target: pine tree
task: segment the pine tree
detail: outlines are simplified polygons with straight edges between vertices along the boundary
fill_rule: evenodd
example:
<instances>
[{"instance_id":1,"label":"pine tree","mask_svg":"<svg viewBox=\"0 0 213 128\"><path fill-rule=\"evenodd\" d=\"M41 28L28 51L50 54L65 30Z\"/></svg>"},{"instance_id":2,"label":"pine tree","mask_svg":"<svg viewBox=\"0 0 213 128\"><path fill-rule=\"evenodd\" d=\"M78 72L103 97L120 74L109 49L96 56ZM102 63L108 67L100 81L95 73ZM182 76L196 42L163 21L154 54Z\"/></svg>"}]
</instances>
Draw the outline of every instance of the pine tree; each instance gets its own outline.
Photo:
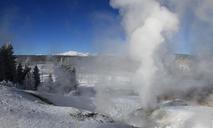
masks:
<instances>
[{"instance_id":1,"label":"pine tree","mask_svg":"<svg viewBox=\"0 0 213 128\"><path fill-rule=\"evenodd\" d=\"M0 65L1 75L0 73L1 77L0 76L1 80L3 80L15 82L16 70L16 63L15 59L16 59L14 55L12 54L14 53L13 50L13 46L10 44L6 44L2 46L0 50L0 63L1 67Z\"/></svg>"},{"instance_id":2,"label":"pine tree","mask_svg":"<svg viewBox=\"0 0 213 128\"><path fill-rule=\"evenodd\" d=\"M33 73L34 83L34 88L36 91L40 83L40 77L39 70L37 66L35 66L34 69Z\"/></svg>"},{"instance_id":3,"label":"pine tree","mask_svg":"<svg viewBox=\"0 0 213 128\"><path fill-rule=\"evenodd\" d=\"M17 83L19 83L21 85L23 85L24 77L24 73L22 65L19 63L17 69L17 77L16 75Z\"/></svg>"},{"instance_id":4,"label":"pine tree","mask_svg":"<svg viewBox=\"0 0 213 128\"><path fill-rule=\"evenodd\" d=\"M24 83L25 89L28 89L33 90L34 88L33 77L31 72L31 68L26 65L25 66L24 71L23 75L24 73Z\"/></svg>"},{"instance_id":5,"label":"pine tree","mask_svg":"<svg viewBox=\"0 0 213 128\"><path fill-rule=\"evenodd\" d=\"M27 74L30 73L31 69L31 68L26 65L25 66L25 67L23 71L23 75L22 79L24 80Z\"/></svg>"}]
</instances>

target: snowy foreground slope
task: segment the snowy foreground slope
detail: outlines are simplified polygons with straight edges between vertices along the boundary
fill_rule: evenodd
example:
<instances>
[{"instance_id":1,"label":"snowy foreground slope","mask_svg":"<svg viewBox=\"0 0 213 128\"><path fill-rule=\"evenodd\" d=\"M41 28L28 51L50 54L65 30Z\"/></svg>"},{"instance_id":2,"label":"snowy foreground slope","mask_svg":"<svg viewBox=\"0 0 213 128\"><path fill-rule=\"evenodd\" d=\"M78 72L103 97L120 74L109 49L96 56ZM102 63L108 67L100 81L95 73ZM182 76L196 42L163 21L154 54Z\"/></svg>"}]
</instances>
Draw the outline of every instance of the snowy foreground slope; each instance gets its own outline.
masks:
<instances>
[{"instance_id":1,"label":"snowy foreground slope","mask_svg":"<svg viewBox=\"0 0 213 128\"><path fill-rule=\"evenodd\" d=\"M213 118L213 108L202 106L197 105L193 103L176 100L174 101L170 101L160 104L157 109L149 112L145 111L141 109L134 110L134 108L138 108L140 107L138 103L139 102L137 97L121 97L119 98L115 98L111 100L112 104L109 106L105 105L104 110L105 109L104 113L116 120L121 120L126 123L133 126L143 128L212 128ZM57 105L62 106L70 106L88 110L95 111L94 99L90 98L87 98L83 96L56 96L49 94L34 92L30 92L47 99ZM93 126L89 127L87 128L93 128ZM115 126L118 127L120 126Z\"/></svg>"},{"instance_id":2,"label":"snowy foreground slope","mask_svg":"<svg viewBox=\"0 0 213 128\"><path fill-rule=\"evenodd\" d=\"M136 105L133 101L138 102L137 98L130 98L126 100L122 97L122 103L120 98L112 100L116 103L110 106L112 112L117 112L126 116L122 121L127 123L119 123L114 120L113 113L112 116L106 108L106 112L110 114L107 116L89 111L95 111L94 99L88 98L81 96L56 96L49 94L43 94L36 92L24 91L2 86L0 86L0 128L130 128L133 126L143 128L212 128L213 112L213 108L190 104L176 103L175 105L173 100L168 104L162 104L155 110L151 112L147 112L142 109L127 111L125 109L129 107L124 107L124 104L128 104L132 106L131 109ZM46 101L50 101L47 103L52 103L55 105L47 104ZM130 126L124 124L126 124L132 125ZM107 117L109 116L113 118Z\"/></svg>"},{"instance_id":3,"label":"snowy foreground slope","mask_svg":"<svg viewBox=\"0 0 213 128\"><path fill-rule=\"evenodd\" d=\"M7 87L1 86L0 89L0 128L128 128L129 126L122 124L114 122L113 120L108 117L99 114L70 107L59 107L47 104L38 99L31 95L15 89Z\"/></svg>"}]
</instances>

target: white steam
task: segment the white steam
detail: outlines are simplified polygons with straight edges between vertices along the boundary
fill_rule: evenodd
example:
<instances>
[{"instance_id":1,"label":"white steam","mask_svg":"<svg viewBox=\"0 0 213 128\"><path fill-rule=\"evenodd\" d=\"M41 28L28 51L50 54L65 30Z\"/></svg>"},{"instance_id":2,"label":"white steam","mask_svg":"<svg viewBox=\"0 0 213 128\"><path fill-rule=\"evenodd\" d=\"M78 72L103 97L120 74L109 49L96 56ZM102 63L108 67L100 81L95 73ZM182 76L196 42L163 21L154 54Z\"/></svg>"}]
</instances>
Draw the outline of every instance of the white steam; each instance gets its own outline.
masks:
<instances>
[{"instance_id":1,"label":"white steam","mask_svg":"<svg viewBox=\"0 0 213 128\"><path fill-rule=\"evenodd\" d=\"M152 83L156 72L158 68L155 63L155 59L154 59L156 51L161 44L165 42L166 37L167 33L175 32L178 28L178 19L176 15L170 11L166 7L159 5L161 4L154 0L111 0L111 5L115 8L119 9L123 18L124 27L125 27L128 38L130 45L130 53L132 57L141 63L141 65L135 76L136 80L135 79L136 88L141 98L142 107L147 108L154 107L156 98L152 92L154 84Z\"/></svg>"},{"instance_id":2,"label":"white steam","mask_svg":"<svg viewBox=\"0 0 213 128\"><path fill-rule=\"evenodd\" d=\"M104 81L100 80L96 89L96 109L101 112L107 114L116 119L128 122L133 120L144 124L149 121L141 122L141 117L145 117L148 115L140 115L139 119L137 115L134 120L131 115L132 113L140 111L144 109L149 110L162 105L162 100L175 99L179 99L188 100L199 104L205 102L211 103L208 96L213 92L212 82L213 72L210 70L213 66L212 48L213 32L212 26L213 24L213 5L211 0L186 0L182 1L178 0L111 0L111 6L119 10L119 12L122 17L122 22L126 32L129 49L132 59L135 59L132 64L127 65L129 61L119 63L119 65L113 66L108 66L115 68L108 74L105 72L109 70L106 65L100 72L101 76L109 78ZM182 59L178 62L174 61L178 59L178 55L176 59L172 58L174 53L168 53L172 51L170 42L189 43L192 50L193 49L192 56L188 56L182 55L187 59ZM188 72L182 72L177 69L179 62L187 65L191 68ZM119 75L124 76L125 80L127 77L127 82L125 83L114 82L116 77L119 77ZM114 69L119 69L128 72L127 75ZM185 39L179 39L178 34L180 34ZM107 60L111 63L115 63L115 60ZM170 37L176 34L175 38ZM105 62L105 58L100 61ZM121 69L122 65L125 67ZM133 70L127 70L133 68ZM137 109L142 107L143 109ZM176 36L177 31L179 31Z\"/></svg>"}]
</instances>

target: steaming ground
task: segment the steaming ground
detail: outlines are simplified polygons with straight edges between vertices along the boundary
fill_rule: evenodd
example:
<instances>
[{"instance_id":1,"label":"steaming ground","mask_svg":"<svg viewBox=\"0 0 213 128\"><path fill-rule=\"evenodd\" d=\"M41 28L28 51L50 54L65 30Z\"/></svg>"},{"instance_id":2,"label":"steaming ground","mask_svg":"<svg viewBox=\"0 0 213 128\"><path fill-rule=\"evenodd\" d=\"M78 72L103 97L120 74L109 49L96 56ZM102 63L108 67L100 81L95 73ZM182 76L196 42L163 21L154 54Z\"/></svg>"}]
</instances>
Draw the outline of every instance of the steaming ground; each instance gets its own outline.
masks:
<instances>
[{"instance_id":1,"label":"steaming ground","mask_svg":"<svg viewBox=\"0 0 213 128\"><path fill-rule=\"evenodd\" d=\"M159 103L157 108L151 111L147 111L141 108L140 101L140 97L135 95L116 95L116 97L111 94L105 95L108 102L103 102L102 109L97 109L95 98L92 91L90 95L88 92L92 88L83 90L88 90L86 94L83 93L79 96L68 96L46 93L43 92L23 91L8 87L1 86L0 93L1 104L0 110L1 116L0 117L1 128L11 128L15 127L26 128L24 127L31 128L43 127L46 128L53 127L69 128L67 127L78 128L95 128L99 127L114 128L123 128L133 126L143 128L205 128L211 128L211 125L213 117L213 108L207 107L212 105L206 104L199 104L193 101L186 101L178 99L168 100L163 101ZM211 98L213 96L209 95L208 98L204 98L209 101L213 101Z\"/></svg>"},{"instance_id":2,"label":"steaming ground","mask_svg":"<svg viewBox=\"0 0 213 128\"><path fill-rule=\"evenodd\" d=\"M25 92L13 88L1 86L0 91L0 120L1 128L126 128L131 127L122 123L116 122L111 118L104 115L92 112L85 110L86 109L90 109L90 106L86 103L90 102L85 99L80 102L81 98L76 99L75 97L67 99L64 97L59 97L55 95L52 97L48 97L44 101L43 95L39 96L36 94L32 95L33 92L29 93L30 92ZM63 107L65 102L69 101L68 105L66 105L71 107ZM52 104L46 104L50 102Z\"/></svg>"},{"instance_id":3,"label":"steaming ground","mask_svg":"<svg viewBox=\"0 0 213 128\"><path fill-rule=\"evenodd\" d=\"M157 108L147 110L142 107L140 95L132 89L129 77L121 76L117 77L117 79L112 79L109 75L105 80L99 78L100 76L96 75L97 79L93 75L94 80L88 80L87 78L92 78L87 76L80 80L80 84L79 89L80 95L78 96L70 94L65 95L62 93L49 93L42 91L23 91L8 87L0 86L0 111L1 115L0 122L2 128L15 127L26 128L24 127L31 128L43 127L45 128L53 127L69 128L67 127L76 128L123 128L127 127L152 128L211 128L211 125L213 117L213 92L208 89L201 89L194 91L185 92L184 96L177 98L172 97L162 98L157 104ZM193 94L191 96L186 94ZM49 66L45 66L47 67L52 68Z\"/></svg>"},{"instance_id":4,"label":"steaming ground","mask_svg":"<svg viewBox=\"0 0 213 128\"><path fill-rule=\"evenodd\" d=\"M49 124L55 124L55 126L66 127L78 127L82 128L86 127L90 128L99 127L130 127L132 126L142 128L186 128L210 128L212 116L213 98L213 93L210 82L212 83L210 77L206 77L195 80L193 73L189 73L191 69L198 71L188 65L181 64L181 65L176 65L185 71L181 72L177 72L169 77L163 78L158 81L157 84L161 85L163 80L166 80L165 85L153 90L157 92L164 90L158 98L157 102L153 101L156 106L157 107L146 109L141 104L141 96L138 92L138 88L134 86L135 80L132 69L129 73L118 70L108 70L111 68L103 68L106 66L100 66L102 70L96 72L92 72L91 74L77 71L77 76L79 84L80 84L78 89L80 96L69 93L60 92L54 93L49 93L43 90L40 90L36 92L32 91L27 91L21 92L17 90L5 87L2 87L0 94L11 95L11 102L9 102L5 108L10 108L12 105L11 111L19 110L17 119L11 117L15 115L10 113L4 118L14 120L21 123L17 124L20 128L29 125L24 122L19 120L25 120L27 116L37 118L40 120L30 119L30 122L34 125L31 127L36 127L36 122L46 121L50 123L42 126L43 127L54 127ZM41 68L42 74L42 81L45 82L48 75L54 68L55 64L45 64L43 65L37 65ZM2 123L6 125L11 122L2 119ZM14 99L17 102L24 102L17 105L12 104ZM21 97L18 101L16 98L16 92ZM5 99L7 103L7 97L3 95L1 99ZM36 111L35 116L30 113L34 110ZM53 78L57 77L57 74L52 73ZM31 111L25 115L25 109ZM61 120L66 120L68 122L60 123ZM3 111L2 113L8 113L9 109L7 111ZM29 104L29 106L25 105L25 101ZM73 109L79 112L72 112ZM47 106L41 108L38 106ZM49 117L45 117L46 113ZM108 59L104 58L105 62ZM37 115L37 110L40 115ZM64 78L68 78L66 75ZM63 118L57 116L63 116ZM13 124L11 127L15 127Z\"/></svg>"}]
</instances>

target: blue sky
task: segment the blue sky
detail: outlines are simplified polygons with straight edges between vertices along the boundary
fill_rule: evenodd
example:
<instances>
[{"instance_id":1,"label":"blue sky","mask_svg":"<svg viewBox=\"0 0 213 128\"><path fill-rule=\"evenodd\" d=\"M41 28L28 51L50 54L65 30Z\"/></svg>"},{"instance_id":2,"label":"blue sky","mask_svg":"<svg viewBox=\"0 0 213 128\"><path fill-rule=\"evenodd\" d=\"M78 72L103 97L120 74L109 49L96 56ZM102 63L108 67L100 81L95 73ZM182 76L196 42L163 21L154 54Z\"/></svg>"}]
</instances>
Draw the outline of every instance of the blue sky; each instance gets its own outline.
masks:
<instances>
[{"instance_id":1,"label":"blue sky","mask_svg":"<svg viewBox=\"0 0 213 128\"><path fill-rule=\"evenodd\" d=\"M113 51L111 48L111 52L114 52L120 48L120 46L122 50L122 43L125 43L125 33L121 24L121 18L118 11L110 7L109 0L0 0L0 44L2 44L10 41L13 45L15 49L15 54L50 54L64 52L71 50L82 52L96 53L101 51L109 46L113 46ZM182 20L184 21L181 25L180 31L175 38L178 45L176 46L175 51L181 53L186 53L190 52L189 40L190 28L190 20ZM114 48L114 40L117 43Z\"/></svg>"},{"instance_id":2,"label":"blue sky","mask_svg":"<svg viewBox=\"0 0 213 128\"><path fill-rule=\"evenodd\" d=\"M56 52L62 52L70 50L74 50L84 52L96 53L96 49L94 43L98 41L97 36L99 34L105 35L105 34L110 36L109 33L100 32L110 27L115 26L117 34L122 33L119 29L121 29L120 20L118 17L118 11L111 8L109 4L109 0L1 0L0 3L0 43L2 44L6 42L11 41L14 46L16 54L50 54Z\"/></svg>"}]
</instances>

